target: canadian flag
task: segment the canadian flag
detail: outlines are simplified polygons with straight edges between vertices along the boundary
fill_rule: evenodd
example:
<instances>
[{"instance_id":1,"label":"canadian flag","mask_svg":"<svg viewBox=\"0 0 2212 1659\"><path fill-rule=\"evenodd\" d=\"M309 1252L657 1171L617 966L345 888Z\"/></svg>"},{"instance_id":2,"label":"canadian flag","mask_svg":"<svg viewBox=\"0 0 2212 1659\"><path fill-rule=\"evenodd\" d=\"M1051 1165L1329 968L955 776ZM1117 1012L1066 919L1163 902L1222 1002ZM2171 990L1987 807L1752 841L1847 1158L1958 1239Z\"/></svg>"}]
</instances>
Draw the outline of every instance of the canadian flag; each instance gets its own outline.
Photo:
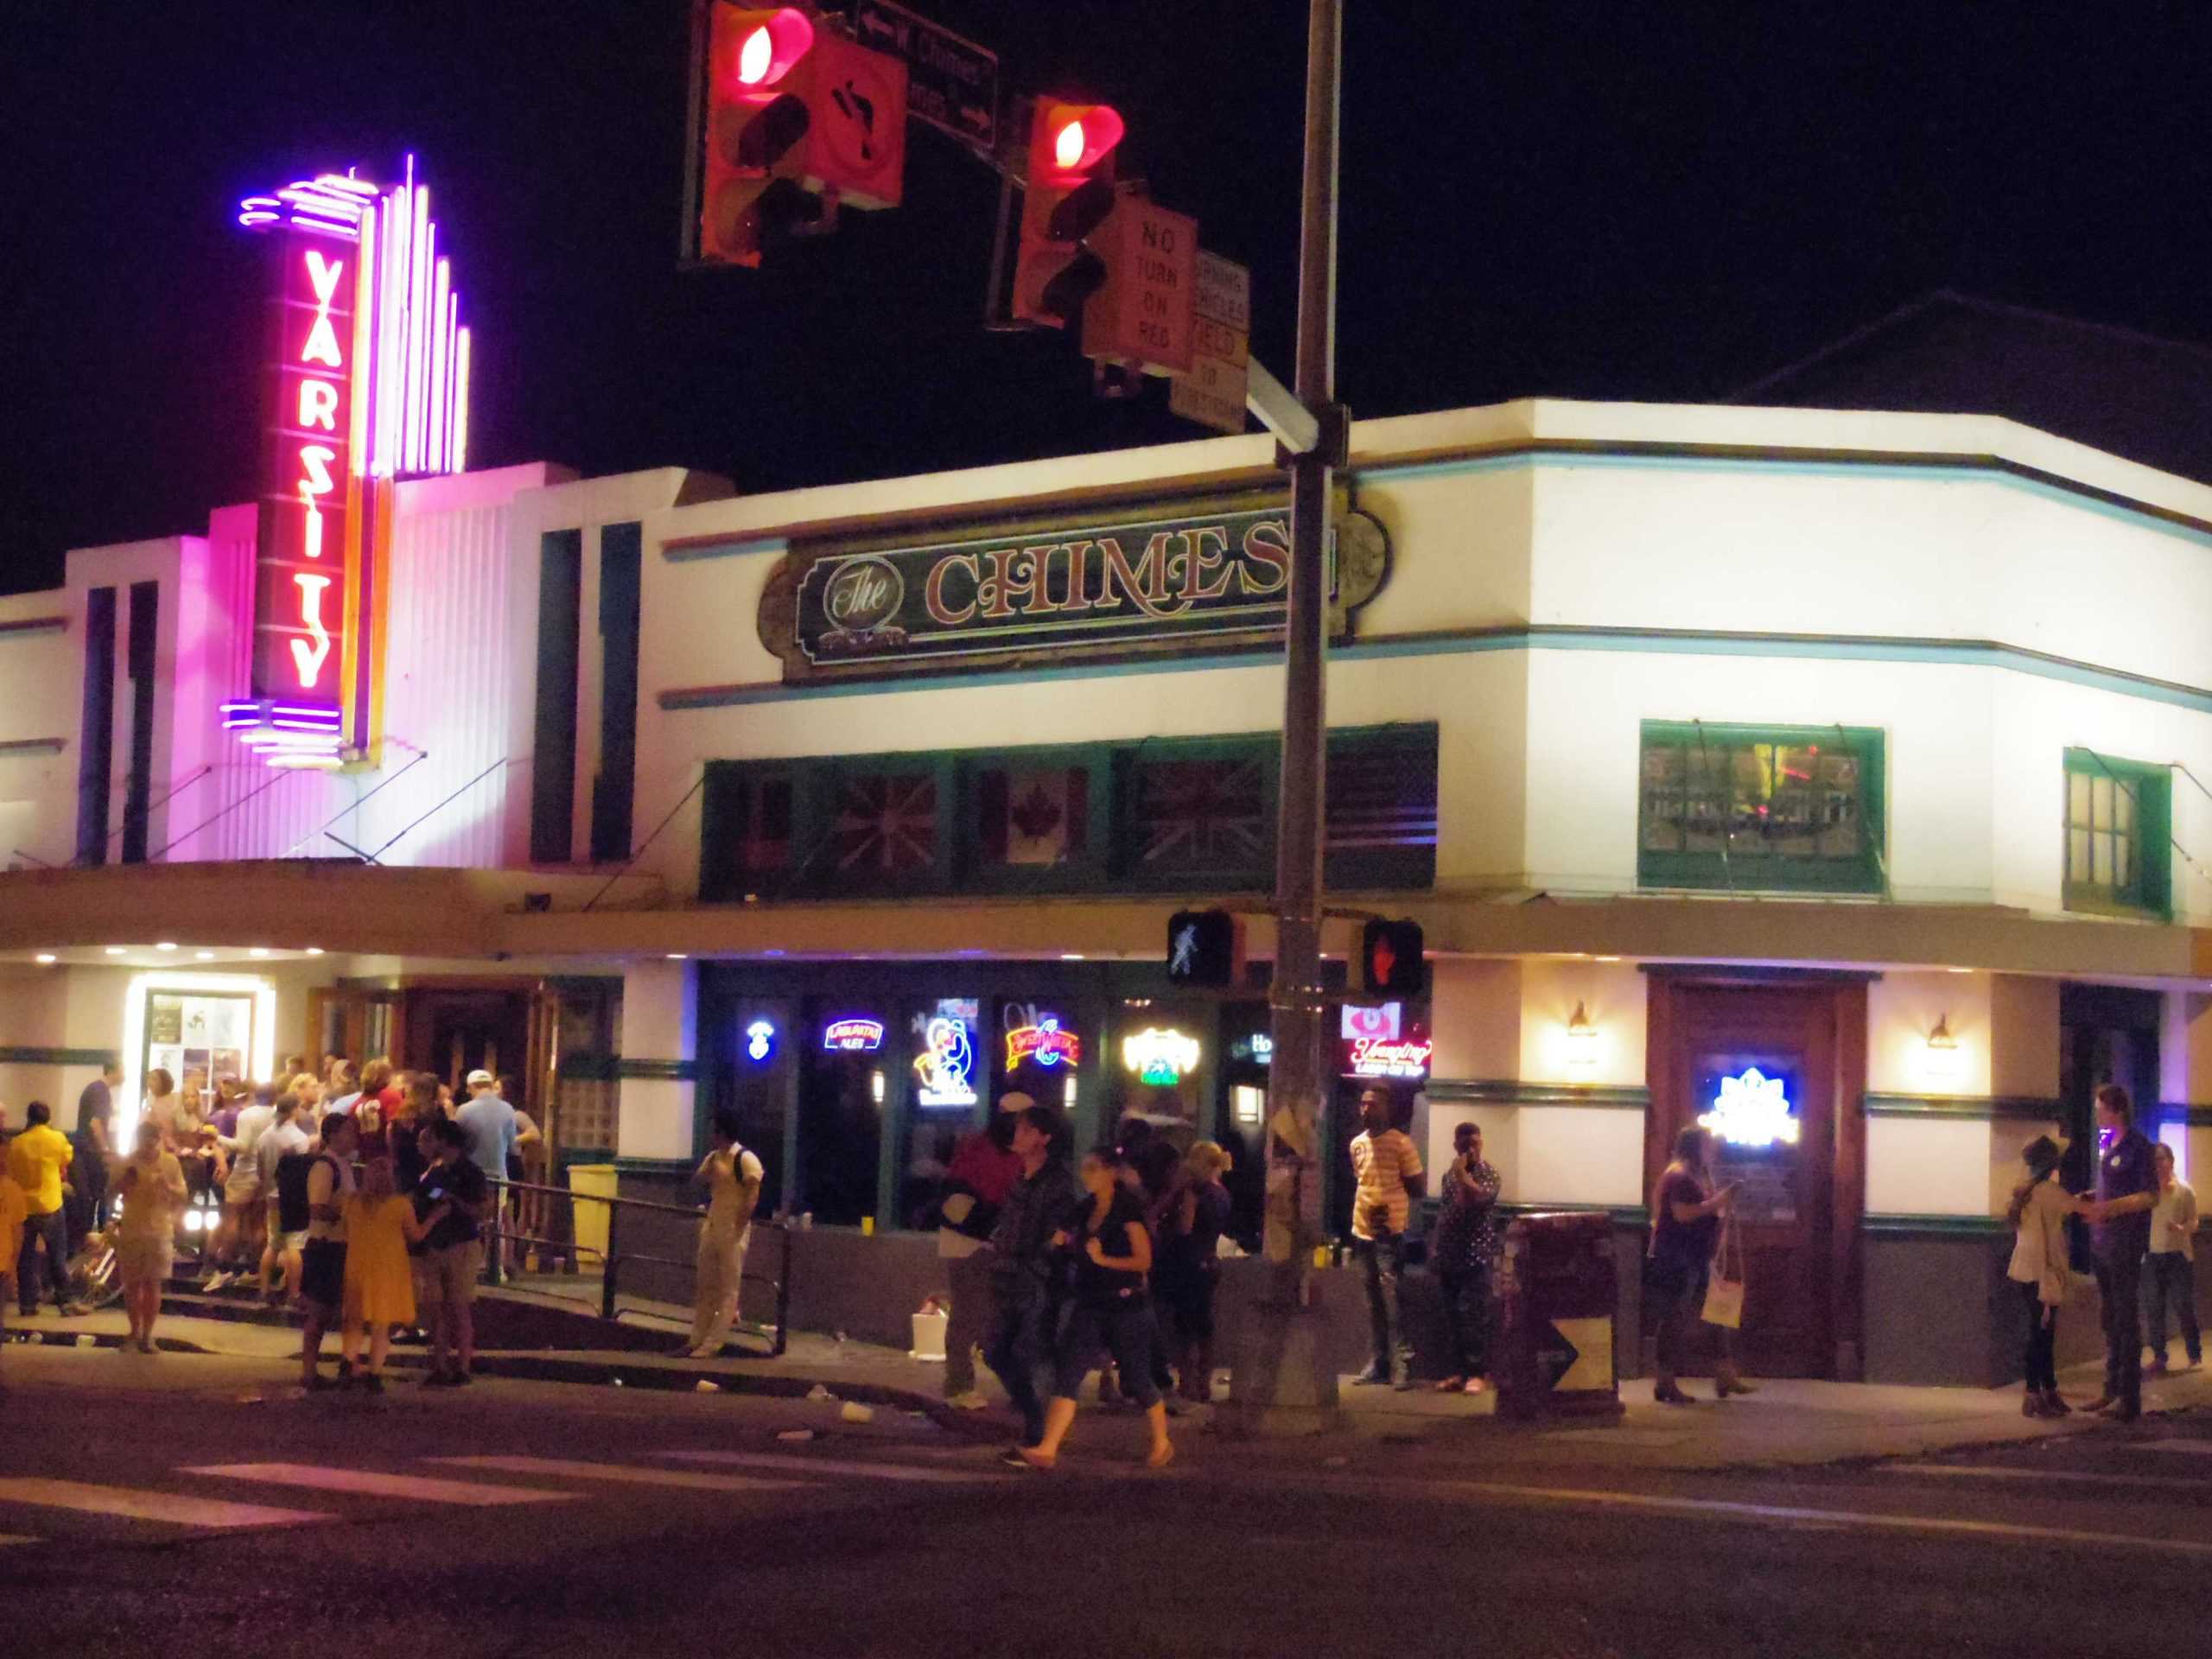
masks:
<instances>
[{"instance_id":1,"label":"canadian flag","mask_svg":"<svg viewBox=\"0 0 2212 1659\"><path fill-rule=\"evenodd\" d=\"M982 854L990 861L1008 865L1038 867L1052 866L1082 855L1086 847L1088 811L1087 772L1080 767L1018 771L990 770L981 774L977 793L980 839Z\"/></svg>"}]
</instances>

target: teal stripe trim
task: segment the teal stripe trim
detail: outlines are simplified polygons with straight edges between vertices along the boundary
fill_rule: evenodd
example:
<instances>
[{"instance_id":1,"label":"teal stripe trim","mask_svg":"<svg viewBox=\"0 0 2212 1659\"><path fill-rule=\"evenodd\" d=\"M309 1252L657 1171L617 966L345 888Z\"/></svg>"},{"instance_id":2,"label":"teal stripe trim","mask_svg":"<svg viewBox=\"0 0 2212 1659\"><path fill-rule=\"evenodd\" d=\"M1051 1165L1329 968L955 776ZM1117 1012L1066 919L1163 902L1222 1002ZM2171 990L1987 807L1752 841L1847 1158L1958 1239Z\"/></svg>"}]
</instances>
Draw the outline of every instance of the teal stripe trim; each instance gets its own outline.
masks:
<instances>
[{"instance_id":1,"label":"teal stripe trim","mask_svg":"<svg viewBox=\"0 0 2212 1659\"><path fill-rule=\"evenodd\" d=\"M563 1081L607 1082L615 1080L619 1075L620 1056L579 1052L562 1055L557 1070L559 1077Z\"/></svg>"},{"instance_id":2,"label":"teal stripe trim","mask_svg":"<svg viewBox=\"0 0 2212 1659\"><path fill-rule=\"evenodd\" d=\"M696 1082L700 1075L696 1059L677 1060L621 1057L614 1059L613 1071L615 1077L620 1079Z\"/></svg>"},{"instance_id":3,"label":"teal stripe trim","mask_svg":"<svg viewBox=\"0 0 2212 1659\"><path fill-rule=\"evenodd\" d=\"M753 555L779 555L788 551L790 543L784 537L735 539L672 546L663 544L662 554L665 562L680 563Z\"/></svg>"},{"instance_id":4,"label":"teal stripe trim","mask_svg":"<svg viewBox=\"0 0 2212 1659\"><path fill-rule=\"evenodd\" d=\"M1870 1117L1937 1117L1980 1120L2015 1119L2049 1122L2064 1113L2064 1103L2055 1098L2003 1096L1932 1096L1869 1092L1861 1096L1864 1114Z\"/></svg>"},{"instance_id":5,"label":"teal stripe trim","mask_svg":"<svg viewBox=\"0 0 2212 1659\"><path fill-rule=\"evenodd\" d=\"M54 1047L18 1046L0 1046L0 1064L56 1066L93 1067L120 1062L119 1051L111 1049Z\"/></svg>"},{"instance_id":6,"label":"teal stripe trim","mask_svg":"<svg viewBox=\"0 0 2212 1659\"><path fill-rule=\"evenodd\" d=\"M1949 1236L1975 1238L1995 1237L2010 1233L2001 1217L1950 1215L1870 1215L1862 1219L1862 1231L1871 1236Z\"/></svg>"},{"instance_id":7,"label":"teal stripe trim","mask_svg":"<svg viewBox=\"0 0 2212 1659\"><path fill-rule=\"evenodd\" d=\"M617 1157L614 1160L619 1173L663 1176L690 1176L697 1167L697 1160L686 1159L652 1159L638 1157Z\"/></svg>"},{"instance_id":8,"label":"teal stripe trim","mask_svg":"<svg viewBox=\"0 0 2212 1659\"><path fill-rule=\"evenodd\" d=\"M2160 680L1991 641L1950 641L1919 639L1600 628L1545 625L1392 636L1332 646L1331 658L1349 661L1537 650L1614 652L1977 667L2004 670L2212 714L2212 690ZM1274 666L1280 655L1273 645L1246 650L1178 655L1112 663L1078 661L1046 670L976 671L884 680L853 680L799 684L770 682L666 690L657 694L659 708L671 711L990 685L1027 685L1135 676Z\"/></svg>"},{"instance_id":9,"label":"teal stripe trim","mask_svg":"<svg viewBox=\"0 0 2212 1659\"><path fill-rule=\"evenodd\" d=\"M1465 1079L1432 1077L1423 1090L1431 1101L1512 1104L1573 1106L1645 1111L1649 1101L1649 1089L1640 1086L1575 1085L1504 1079Z\"/></svg>"}]
</instances>

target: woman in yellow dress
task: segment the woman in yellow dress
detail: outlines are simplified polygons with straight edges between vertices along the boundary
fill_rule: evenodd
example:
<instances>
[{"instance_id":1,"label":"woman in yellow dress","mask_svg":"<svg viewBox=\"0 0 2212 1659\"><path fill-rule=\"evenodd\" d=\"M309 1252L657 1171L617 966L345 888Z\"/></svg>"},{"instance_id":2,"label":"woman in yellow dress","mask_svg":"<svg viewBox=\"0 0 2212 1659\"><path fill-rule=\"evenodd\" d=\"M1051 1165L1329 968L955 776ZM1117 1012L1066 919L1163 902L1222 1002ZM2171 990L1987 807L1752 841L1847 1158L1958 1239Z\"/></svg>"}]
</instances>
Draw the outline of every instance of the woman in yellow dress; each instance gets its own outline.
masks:
<instances>
[{"instance_id":1,"label":"woman in yellow dress","mask_svg":"<svg viewBox=\"0 0 2212 1659\"><path fill-rule=\"evenodd\" d=\"M390 1160L376 1159L365 1165L361 1188L345 1207L346 1249L340 1382L349 1383L358 1376L370 1393L381 1393L392 1326L414 1325L416 1312L408 1245L421 1241L444 1215L446 1206L439 1205L418 1221L411 1201L396 1192ZM365 1373L357 1371L356 1363L365 1326L369 1339L369 1364Z\"/></svg>"}]
</instances>

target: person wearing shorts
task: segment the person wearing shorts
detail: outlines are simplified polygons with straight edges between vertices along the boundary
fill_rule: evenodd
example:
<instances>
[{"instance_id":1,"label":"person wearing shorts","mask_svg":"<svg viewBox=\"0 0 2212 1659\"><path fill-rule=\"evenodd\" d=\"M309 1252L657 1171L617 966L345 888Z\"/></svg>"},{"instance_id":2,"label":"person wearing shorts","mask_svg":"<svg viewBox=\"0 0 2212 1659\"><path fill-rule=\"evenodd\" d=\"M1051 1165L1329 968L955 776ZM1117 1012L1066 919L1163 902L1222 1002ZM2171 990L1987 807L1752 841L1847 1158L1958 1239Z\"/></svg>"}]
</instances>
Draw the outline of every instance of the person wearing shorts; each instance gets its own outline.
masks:
<instances>
[{"instance_id":1,"label":"person wearing shorts","mask_svg":"<svg viewBox=\"0 0 2212 1659\"><path fill-rule=\"evenodd\" d=\"M298 1100L288 1092L276 1098L273 1122L260 1135L255 1147L255 1161L258 1169L258 1190L264 1204L265 1240L260 1261L260 1285L264 1294L274 1305L283 1298L271 1281L280 1266L286 1275L287 1288L297 1292L300 1276L300 1253L305 1240L304 1224L294 1233L283 1226L279 1169L286 1153L308 1151L312 1142L297 1122Z\"/></svg>"},{"instance_id":2,"label":"person wearing shorts","mask_svg":"<svg viewBox=\"0 0 2212 1659\"><path fill-rule=\"evenodd\" d=\"M320 1376L317 1369L323 1335L342 1318L346 1255L344 1208L356 1189L352 1165L359 1129L351 1116L334 1112L325 1116L321 1124L321 1148L307 1179L310 1217L302 1248L300 1283L304 1323L302 1357L303 1387L310 1392L338 1386Z\"/></svg>"},{"instance_id":3,"label":"person wearing shorts","mask_svg":"<svg viewBox=\"0 0 2212 1659\"><path fill-rule=\"evenodd\" d=\"M421 1219L443 1205L446 1213L424 1238L423 1254L415 1260L417 1309L431 1330L432 1366L425 1387L460 1387L471 1382L474 1357L473 1298L482 1262L481 1221L489 1208L491 1190L484 1173L468 1157L469 1133L450 1119L437 1116L420 1130L420 1148L427 1165L412 1196Z\"/></svg>"}]
</instances>

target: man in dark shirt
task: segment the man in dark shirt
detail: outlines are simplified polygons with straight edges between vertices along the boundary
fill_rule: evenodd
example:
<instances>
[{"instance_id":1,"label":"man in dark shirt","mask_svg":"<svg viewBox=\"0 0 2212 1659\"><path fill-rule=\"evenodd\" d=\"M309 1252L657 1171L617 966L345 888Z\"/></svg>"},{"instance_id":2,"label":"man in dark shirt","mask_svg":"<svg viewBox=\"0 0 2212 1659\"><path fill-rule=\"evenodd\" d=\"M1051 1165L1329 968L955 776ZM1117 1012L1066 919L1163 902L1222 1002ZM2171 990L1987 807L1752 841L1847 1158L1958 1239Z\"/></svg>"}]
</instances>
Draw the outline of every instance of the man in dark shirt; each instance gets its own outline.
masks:
<instances>
[{"instance_id":1,"label":"man in dark shirt","mask_svg":"<svg viewBox=\"0 0 2212 1659\"><path fill-rule=\"evenodd\" d=\"M991 1239L996 1318L984 1357L1024 1419L1024 1446L1035 1446L1044 1436L1044 1405L1037 1388L1037 1372L1048 1358L1047 1334L1053 1302L1053 1268L1058 1255L1052 1241L1077 1203L1075 1180L1058 1144L1064 1120L1051 1106L1033 1105L1022 1111L1014 1130L1013 1149L1023 1169L1004 1199Z\"/></svg>"},{"instance_id":2,"label":"man in dark shirt","mask_svg":"<svg viewBox=\"0 0 2212 1659\"><path fill-rule=\"evenodd\" d=\"M1437 1278L1451 1340L1450 1374L1437 1385L1439 1391L1461 1389L1472 1395L1484 1391L1492 1268L1497 1255L1496 1207L1502 1184L1499 1173L1482 1159L1482 1128L1471 1121L1455 1126L1452 1160L1443 1173L1441 1211L1430 1239L1430 1259Z\"/></svg>"},{"instance_id":3,"label":"man in dark shirt","mask_svg":"<svg viewBox=\"0 0 2212 1659\"><path fill-rule=\"evenodd\" d=\"M2152 1143L2133 1126L2132 1102L2125 1089L2108 1083L2095 1092L2095 1117L2100 1143L2094 1201L2084 1211L2091 1223L2094 1266L2101 1296L2106 1351L2105 1382L2101 1396L2084 1408L2094 1413L2116 1409L2119 1421L2132 1422L2139 1415L2143 1338L2139 1314L2141 1265L2150 1241L2151 1212L2157 1202L2158 1183Z\"/></svg>"},{"instance_id":4,"label":"man in dark shirt","mask_svg":"<svg viewBox=\"0 0 2212 1659\"><path fill-rule=\"evenodd\" d=\"M75 1154L72 1179L79 1195L73 1231L78 1234L104 1229L107 1221L109 1158L111 1154L113 1090L121 1083L122 1069L116 1061L105 1062L100 1077L80 1091L73 1141Z\"/></svg>"}]
</instances>

